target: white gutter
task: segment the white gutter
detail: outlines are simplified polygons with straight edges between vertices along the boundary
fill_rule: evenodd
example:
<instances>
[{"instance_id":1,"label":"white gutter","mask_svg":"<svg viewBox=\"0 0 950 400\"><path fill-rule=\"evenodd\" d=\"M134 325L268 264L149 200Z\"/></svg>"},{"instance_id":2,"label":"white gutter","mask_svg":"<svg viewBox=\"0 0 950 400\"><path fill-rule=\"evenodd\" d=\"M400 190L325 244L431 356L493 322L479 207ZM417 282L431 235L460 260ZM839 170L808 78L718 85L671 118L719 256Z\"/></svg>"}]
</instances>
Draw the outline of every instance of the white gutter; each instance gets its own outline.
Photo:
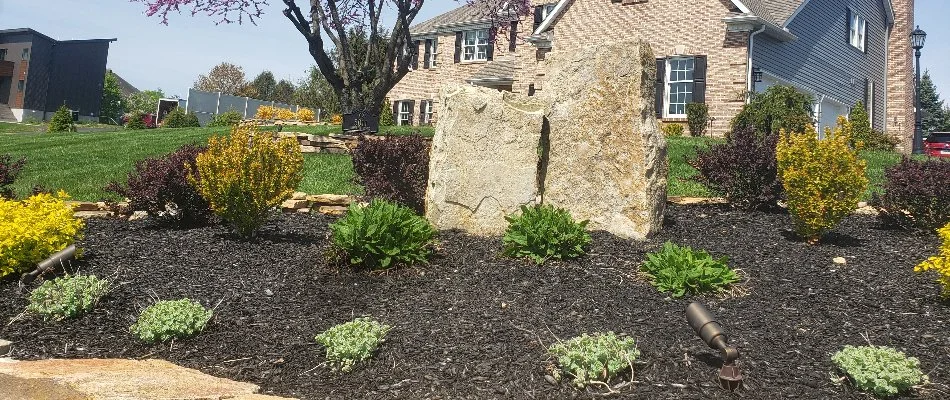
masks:
<instances>
[{"instance_id":1,"label":"white gutter","mask_svg":"<svg viewBox=\"0 0 950 400\"><path fill-rule=\"evenodd\" d=\"M567 7L571 0L560 0L553 10L549 14L546 19L542 21L538 28L534 31L533 35L537 35L547 30L559 16Z\"/></svg>"},{"instance_id":2,"label":"white gutter","mask_svg":"<svg viewBox=\"0 0 950 400\"><path fill-rule=\"evenodd\" d=\"M763 32L767 29L767 25L762 25L759 29L751 33L749 37L748 54L747 79L747 91L751 94L746 97L746 103L750 102L752 97L751 95L753 90L754 83L753 72L753 56L754 42L755 36Z\"/></svg>"}]
</instances>

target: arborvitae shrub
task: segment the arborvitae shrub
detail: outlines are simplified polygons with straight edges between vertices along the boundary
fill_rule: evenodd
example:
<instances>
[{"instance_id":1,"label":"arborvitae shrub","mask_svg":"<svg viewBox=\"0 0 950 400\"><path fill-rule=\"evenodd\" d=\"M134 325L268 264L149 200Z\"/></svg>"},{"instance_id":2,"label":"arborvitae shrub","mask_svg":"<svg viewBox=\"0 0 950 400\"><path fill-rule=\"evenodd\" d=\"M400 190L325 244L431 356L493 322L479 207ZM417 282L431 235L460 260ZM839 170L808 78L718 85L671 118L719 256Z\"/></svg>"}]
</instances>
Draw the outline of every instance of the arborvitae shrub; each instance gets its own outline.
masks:
<instances>
[{"instance_id":1,"label":"arborvitae shrub","mask_svg":"<svg viewBox=\"0 0 950 400\"><path fill-rule=\"evenodd\" d=\"M424 213L425 195L429 169L429 153L430 143L418 134L406 136L387 136L383 139L370 139L362 136L352 154L353 166L359 181L364 186L366 195L373 198L379 197L400 203L411 208L420 214Z\"/></svg>"},{"instance_id":2,"label":"arborvitae shrub","mask_svg":"<svg viewBox=\"0 0 950 400\"><path fill-rule=\"evenodd\" d=\"M869 116L862 102L856 103L847 120L846 128L846 134L848 137L849 144L853 148L861 150L872 150L893 151L899 141L891 136L879 131L872 129L872 123L869 119ZM844 125L840 120L838 125Z\"/></svg>"},{"instance_id":3,"label":"arborvitae shrub","mask_svg":"<svg viewBox=\"0 0 950 400\"><path fill-rule=\"evenodd\" d=\"M592 240L590 234L586 231L587 221L576 222L567 210L556 208L551 205L539 205L531 207L522 206L520 215L506 217L509 225L503 237L503 253L508 256L518 258L527 258L540 265L550 259L562 260L578 258L586 253L585 248Z\"/></svg>"},{"instance_id":4,"label":"arborvitae shrub","mask_svg":"<svg viewBox=\"0 0 950 400\"><path fill-rule=\"evenodd\" d=\"M36 264L58 251L62 250L80 238L84 223L81 219L74 217L72 207L64 203L70 197L62 191L55 196L45 193L34 195L22 201L0 199L0 278L12 274L31 270Z\"/></svg>"},{"instance_id":5,"label":"arborvitae shrub","mask_svg":"<svg viewBox=\"0 0 950 400\"><path fill-rule=\"evenodd\" d=\"M814 102L811 95L801 92L791 86L776 85L768 88L764 93L754 94L751 100L731 121L732 131L737 132L750 127L759 134L777 134L782 131L793 132L803 132L807 126L812 125L812 106Z\"/></svg>"},{"instance_id":6,"label":"arborvitae shrub","mask_svg":"<svg viewBox=\"0 0 950 400\"><path fill-rule=\"evenodd\" d=\"M201 127L197 116L193 113L186 113L184 109L177 107L166 115L163 121L163 127L169 128Z\"/></svg>"},{"instance_id":7,"label":"arborvitae shrub","mask_svg":"<svg viewBox=\"0 0 950 400\"><path fill-rule=\"evenodd\" d=\"M199 225L207 222L213 214L208 203L188 180L189 174L195 181L201 181L196 164L197 155L207 149L203 146L185 145L174 152L164 156L146 159L137 162L133 171L129 173L125 185L113 182L106 187L107 190L129 199L129 208L133 211L145 211L152 217L158 220L185 226Z\"/></svg>"},{"instance_id":8,"label":"arborvitae shrub","mask_svg":"<svg viewBox=\"0 0 950 400\"><path fill-rule=\"evenodd\" d=\"M779 136L775 134L759 135L751 128L745 128L732 132L726 143L715 145L706 150L699 150L696 156L687 162L699 172L695 179L715 193L723 196L735 207L746 210L762 208L774 208L783 195L783 188L777 174L775 151Z\"/></svg>"},{"instance_id":9,"label":"arborvitae shrub","mask_svg":"<svg viewBox=\"0 0 950 400\"><path fill-rule=\"evenodd\" d=\"M943 241L940 250L940 254L929 258L915 267L915 272L924 272L933 270L940 275L937 281L942 287L942 295L947 298L950 298L950 223L937 231Z\"/></svg>"},{"instance_id":10,"label":"arborvitae shrub","mask_svg":"<svg viewBox=\"0 0 950 400\"><path fill-rule=\"evenodd\" d=\"M391 101L387 99L382 105L382 110L380 111L380 115L379 126L394 126L395 124L392 105Z\"/></svg>"},{"instance_id":11,"label":"arborvitae shrub","mask_svg":"<svg viewBox=\"0 0 950 400\"><path fill-rule=\"evenodd\" d=\"M295 138L284 138L276 139L269 133L257 132L251 127L237 126L229 137L213 137L209 139L208 149L196 157L197 175L189 175L189 181L208 202L215 213L233 225L242 236L249 237L264 223L275 207L279 206L281 202L290 197L302 179L303 157Z\"/></svg>"},{"instance_id":12,"label":"arborvitae shrub","mask_svg":"<svg viewBox=\"0 0 950 400\"><path fill-rule=\"evenodd\" d=\"M406 264L425 263L431 251L435 230L426 219L415 214L407 207L380 199L375 199L367 206L352 204L345 216L330 226L334 246L343 252L351 265L367 267L373 269L384 269L398 263Z\"/></svg>"},{"instance_id":13,"label":"arborvitae shrub","mask_svg":"<svg viewBox=\"0 0 950 400\"><path fill-rule=\"evenodd\" d=\"M63 104L53 115L50 120L47 131L50 132L75 132L76 130L71 111Z\"/></svg>"},{"instance_id":14,"label":"arborvitae shrub","mask_svg":"<svg viewBox=\"0 0 950 400\"><path fill-rule=\"evenodd\" d=\"M666 137L679 137L684 135L685 129L683 124L677 123L667 123L662 125L662 131Z\"/></svg>"},{"instance_id":15,"label":"arborvitae shrub","mask_svg":"<svg viewBox=\"0 0 950 400\"><path fill-rule=\"evenodd\" d=\"M857 152L849 147L847 136L839 133L843 132L840 125L835 132L828 130L825 139L819 140L816 131L810 127L802 133L793 133L785 135L779 142L776 151L779 170L786 193L788 206L797 233L811 243L815 243L855 209L868 184L866 173L866 162L858 157Z\"/></svg>"},{"instance_id":16,"label":"arborvitae shrub","mask_svg":"<svg viewBox=\"0 0 950 400\"><path fill-rule=\"evenodd\" d=\"M11 186L19 175L26 163L26 158L21 158L14 161L13 157L7 154L0 154L0 198L15 199L15 194Z\"/></svg>"},{"instance_id":17,"label":"arborvitae shrub","mask_svg":"<svg viewBox=\"0 0 950 400\"><path fill-rule=\"evenodd\" d=\"M33 290L30 294L27 311L41 316L47 320L61 320L76 317L92 310L103 296L109 292L111 285L109 281L98 278L94 275L72 275L45 281L41 286Z\"/></svg>"},{"instance_id":18,"label":"arborvitae shrub","mask_svg":"<svg viewBox=\"0 0 950 400\"><path fill-rule=\"evenodd\" d=\"M879 217L887 224L907 229L934 230L950 222L950 162L937 159L931 159L924 161L916 160L905 157L900 163L885 170L885 180L883 186L883 193L875 193L871 203L879 212Z\"/></svg>"},{"instance_id":19,"label":"arborvitae shrub","mask_svg":"<svg viewBox=\"0 0 950 400\"><path fill-rule=\"evenodd\" d=\"M705 103L690 103L686 105L686 109L688 124L691 136L697 137L705 134L709 120L708 107Z\"/></svg>"},{"instance_id":20,"label":"arborvitae shrub","mask_svg":"<svg viewBox=\"0 0 950 400\"><path fill-rule=\"evenodd\" d=\"M212 127L231 127L235 126L239 124L243 121L243 116L240 112L234 111L229 111L214 116L207 126Z\"/></svg>"},{"instance_id":21,"label":"arborvitae shrub","mask_svg":"<svg viewBox=\"0 0 950 400\"><path fill-rule=\"evenodd\" d=\"M201 332L213 315L213 312L195 301L188 299L172 301L160 301L144 310L129 330L141 340L147 343L164 342L175 339L184 339L195 335Z\"/></svg>"}]
</instances>

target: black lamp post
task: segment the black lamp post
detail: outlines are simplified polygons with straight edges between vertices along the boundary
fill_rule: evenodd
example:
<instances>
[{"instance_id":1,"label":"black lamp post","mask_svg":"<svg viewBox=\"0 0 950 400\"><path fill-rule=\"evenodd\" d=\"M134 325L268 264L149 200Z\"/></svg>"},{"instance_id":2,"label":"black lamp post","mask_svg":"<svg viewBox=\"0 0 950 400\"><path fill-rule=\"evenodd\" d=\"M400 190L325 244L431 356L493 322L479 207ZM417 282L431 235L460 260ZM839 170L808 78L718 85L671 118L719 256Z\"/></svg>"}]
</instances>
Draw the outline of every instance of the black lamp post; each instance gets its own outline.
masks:
<instances>
[{"instance_id":1,"label":"black lamp post","mask_svg":"<svg viewBox=\"0 0 950 400\"><path fill-rule=\"evenodd\" d=\"M918 27L911 33L911 38L912 46L915 51L916 63L915 98L915 125L913 149L913 154L923 154L922 114L920 98L920 85L921 73L920 62L921 50L924 46L927 34Z\"/></svg>"}]
</instances>

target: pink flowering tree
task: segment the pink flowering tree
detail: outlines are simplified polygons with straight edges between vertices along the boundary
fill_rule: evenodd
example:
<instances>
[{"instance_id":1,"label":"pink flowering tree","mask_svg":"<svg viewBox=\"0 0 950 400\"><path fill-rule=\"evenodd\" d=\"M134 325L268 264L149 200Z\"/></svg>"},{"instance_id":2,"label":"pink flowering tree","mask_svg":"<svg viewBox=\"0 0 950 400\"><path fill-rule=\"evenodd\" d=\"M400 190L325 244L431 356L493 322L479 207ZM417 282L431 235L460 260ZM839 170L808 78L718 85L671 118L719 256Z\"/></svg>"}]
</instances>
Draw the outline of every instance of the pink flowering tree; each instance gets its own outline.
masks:
<instances>
[{"instance_id":1,"label":"pink flowering tree","mask_svg":"<svg viewBox=\"0 0 950 400\"><path fill-rule=\"evenodd\" d=\"M344 130L377 126L380 110L387 94L408 72L418 54L409 29L426 0L309 0L303 9L293 0L282 0L284 7L283 14L306 41L318 68L337 94L344 117ZM264 14L269 0L131 0L144 2L147 7L146 15L159 17L167 25L169 14L190 11L192 15L203 14L217 19L219 23L253 23ZM476 7L485 18L492 21L492 26L503 30L507 21L530 14L532 0L454 0L464 2L470 7ZM369 40L362 44L366 48L356 49L350 39L349 30L355 28L366 32ZM396 14L391 30L383 31L383 13L387 8Z\"/></svg>"}]
</instances>

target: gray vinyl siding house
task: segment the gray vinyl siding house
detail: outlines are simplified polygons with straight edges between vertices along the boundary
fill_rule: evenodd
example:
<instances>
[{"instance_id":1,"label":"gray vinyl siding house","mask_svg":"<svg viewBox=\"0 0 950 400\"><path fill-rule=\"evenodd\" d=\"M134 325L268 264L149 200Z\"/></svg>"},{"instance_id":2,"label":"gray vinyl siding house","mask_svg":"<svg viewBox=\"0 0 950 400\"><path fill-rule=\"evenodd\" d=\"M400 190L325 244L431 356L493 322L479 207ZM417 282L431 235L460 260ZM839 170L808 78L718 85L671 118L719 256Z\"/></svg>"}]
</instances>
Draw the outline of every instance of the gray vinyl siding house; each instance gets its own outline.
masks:
<instances>
[{"instance_id":1,"label":"gray vinyl siding house","mask_svg":"<svg viewBox=\"0 0 950 400\"><path fill-rule=\"evenodd\" d=\"M865 105L872 119L873 128L884 132L886 121L886 107L887 67L889 33L894 22L894 14L889 0L806 0L785 2L798 4L792 13L786 15L773 9L773 21L795 36L794 40L781 41L770 35L758 35L754 37L751 54L752 67L762 72L762 82L756 82L755 91L760 92L775 84L792 85L815 96L815 120L821 134L828 127L833 127L837 116L846 114L859 101ZM854 45L852 25L857 21L857 30L859 46Z\"/></svg>"}]
</instances>

